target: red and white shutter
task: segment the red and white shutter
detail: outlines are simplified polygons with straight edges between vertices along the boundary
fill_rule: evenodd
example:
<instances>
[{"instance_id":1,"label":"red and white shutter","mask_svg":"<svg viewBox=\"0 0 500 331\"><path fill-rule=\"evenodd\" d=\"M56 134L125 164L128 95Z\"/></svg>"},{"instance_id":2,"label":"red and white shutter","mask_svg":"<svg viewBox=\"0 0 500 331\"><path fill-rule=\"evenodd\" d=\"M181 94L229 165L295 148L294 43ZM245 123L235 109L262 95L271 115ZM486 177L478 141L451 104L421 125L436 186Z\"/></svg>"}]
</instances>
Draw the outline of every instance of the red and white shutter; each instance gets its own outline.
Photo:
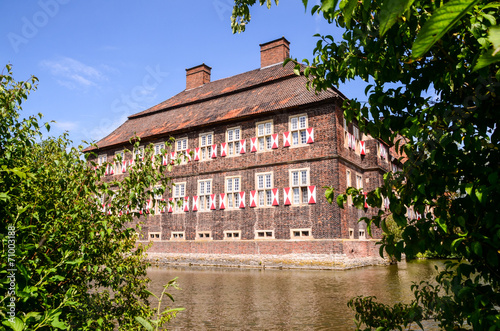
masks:
<instances>
[{"instance_id":1,"label":"red and white shutter","mask_svg":"<svg viewBox=\"0 0 500 331\"><path fill-rule=\"evenodd\" d=\"M196 147L198 148L195 148L194 153L194 159L195 161L199 161L200 157L200 148Z\"/></svg>"},{"instance_id":2,"label":"red and white shutter","mask_svg":"<svg viewBox=\"0 0 500 331\"><path fill-rule=\"evenodd\" d=\"M126 173L127 169L127 161L123 160L125 161L122 161L122 173Z\"/></svg>"},{"instance_id":3,"label":"red and white shutter","mask_svg":"<svg viewBox=\"0 0 500 331\"><path fill-rule=\"evenodd\" d=\"M168 155L166 152L162 157L162 164L163 166L167 166L168 162Z\"/></svg>"},{"instance_id":4,"label":"red and white shutter","mask_svg":"<svg viewBox=\"0 0 500 331\"><path fill-rule=\"evenodd\" d=\"M292 192L290 187L287 187L283 189L284 193L284 205L291 205L291 192Z\"/></svg>"},{"instance_id":5,"label":"red and white shutter","mask_svg":"<svg viewBox=\"0 0 500 331\"><path fill-rule=\"evenodd\" d=\"M308 203L311 204L315 204L316 202L316 186L309 186L307 187L308 193Z\"/></svg>"},{"instance_id":6,"label":"red and white shutter","mask_svg":"<svg viewBox=\"0 0 500 331\"><path fill-rule=\"evenodd\" d=\"M422 217L420 213L416 212L416 219L419 220L422 218Z\"/></svg>"},{"instance_id":7,"label":"red and white shutter","mask_svg":"<svg viewBox=\"0 0 500 331\"><path fill-rule=\"evenodd\" d=\"M366 155L366 152L365 141L360 141L360 154L362 155Z\"/></svg>"},{"instance_id":8,"label":"red and white shutter","mask_svg":"<svg viewBox=\"0 0 500 331\"><path fill-rule=\"evenodd\" d=\"M176 157L176 153L175 152L171 152L170 155L171 160L171 164L174 164L175 162Z\"/></svg>"},{"instance_id":9,"label":"red and white shutter","mask_svg":"<svg viewBox=\"0 0 500 331\"><path fill-rule=\"evenodd\" d=\"M211 158L216 158L217 156L217 146L215 143L213 146L212 144Z\"/></svg>"},{"instance_id":10,"label":"red and white shutter","mask_svg":"<svg viewBox=\"0 0 500 331\"><path fill-rule=\"evenodd\" d=\"M221 143L221 157L225 157L227 154L227 143L223 142L225 143Z\"/></svg>"},{"instance_id":11,"label":"red and white shutter","mask_svg":"<svg viewBox=\"0 0 500 331\"><path fill-rule=\"evenodd\" d=\"M240 203L239 204L239 208L245 208L245 192L239 192Z\"/></svg>"},{"instance_id":12,"label":"red and white shutter","mask_svg":"<svg viewBox=\"0 0 500 331\"><path fill-rule=\"evenodd\" d=\"M225 193L221 193L219 197L219 208L220 210L224 210L225 208L225 195L226 195Z\"/></svg>"},{"instance_id":13,"label":"red and white shutter","mask_svg":"<svg viewBox=\"0 0 500 331\"><path fill-rule=\"evenodd\" d=\"M191 158L190 149L186 149L185 154L188 160L188 162L191 162Z\"/></svg>"},{"instance_id":14,"label":"red and white shutter","mask_svg":"<svg viewBox=\"0 0 500 331\"><path fill-rule=\"evenodd\" d=\"M245 154L246 152L246 141L247 140L244 139L240 140L240 149L239 154Z\"/></svg>"},{"instance_id":15,"label":"red and white shutter","mask_svg":"<svg viewBox=\"0 0 500 331\"><path fill-rule=\"evenodd\" d=\"M290 132L284 132L283 135L283 147L289 147L291 144L291 136Z\"/></svg>"},{"instance_id":16,"label":"red and white shutter","mask_svg":"<svg viewBox=\"0 0 500 331\"><path fill-rule=\"evenodd\" d=\"M152 202L150 201L152 200L148 200L146 201L145 212L146 214L150 214L150 207Z\"/></svg>"},{"instance_id":17,"label":"red and white shutter","mask_svg":"<svg viewBox=\"0 0 500 331\"><path fill-rule=\"evenodd\" d=\"M257 137L253 137L255 138L251 138L251 148L250 152L257 152Z\"/></svg>"},{"instance_id":18,"label":"red and white shutter","mask_svg":"<svg viewBox=\"0 0 500 331\"><path fill-rule=\"evenodd\" d=\"M307 128L306 131L306 141L308 144L313 143L314 143L314 128Z\"/></svg>"},{"instance_id":19,"label":"red and white shutter","mask_svg":"<svg viewBox=\"0 0 500 331\"><path fill-rule=\"evenodd\" d=\"M390 201L388 197L385 197L384 200L384 209L390 209Z\"/></svg>"},{"instance_id":20,"label":"red and white shutter","mask_svg":"<svg viewBox=\"0 0 500 331\"><path fill-rule=\"evenodd\" d=\"M210 208L211 210L215 210L216 208L216 204L215 206L216 201L214 200L216 200L216 196L215 194L211 194L210 197Z\"/></svg>"},{"instance_id":21,"label":"red and white shutter","mask_svg":"<svg viewBox=\"0 0 500 331\"><path fill-rule=\"evenodd\" d=\"M168 213L172 213L173 211L173 198L169 198L168 209Z\"/></svg>"},{"instance_id":22,"label":"red and white shutter","mask_svg":"<svg viewBox=\"0 0 500 331\"><path fill-rule=\"evenodd\" d=\"M189 211L189 197L184 197L184 200L183 209L186 213L187 212Z\"/></svg>"},{"instance_id":23,"label":"red and white shutter","mask_svg":"<svg viewBox=\"0 0 500 331\"><path fill-rule=\"evenodd\" d=\"M362 193L364 194L364 208L366 209L368 208L367 199L367 192Z\"/></svg>"},{"instance_id":24,"label":"red and white shutter","mask_svg":"<svg viewBox=\"0 0 500 331\"><path fill-rule=\"evenodd\" d=\"M193 200L192 211L198 211L198 196L193 196Z\"/></svg>"},{"instance_id":25,"label":"red and white shutter","mask_svg":"<svg viewBox=\"0 0 500 331\"><path fill-rule=\"evenodd\" d=\"M257 206L256 201L257 191L255 190L251 191L250 192L250 203L249 207L255 207Z\"/></svg>"},{"instance_id":26,"label":"red and white shutter","mask_svg":"<svg viewBox=\"0 0 500 331\"><path fill-rule=\"evenodd\" d=\"M279 204L279 190L277 188L273 188L275 189L272 189L272 205L274 206L278 206Z\"/></svg>"},{"instance_id":27,"label":"red and white shutter","mask_svg":"<svg viewBox=\"0 0 500 331\"><path fill-rule=\"evenodd\" d=\"M104 175L107 176L109 172L109 165L106 165L105 170L105 171Z\"/></svg>"},{"instance_id":28,"label":"red and white shutter","mask_svg":"<svg viewBox=\"0 0 500 331\"><path fill-rule=\"evenodd\" d=\"M107 215L111 215L112 214L111 211L111 204L108 204Z\"/></svg>"},{"instance_id":29,"label":"red and white shutter","mask_svg":"<svg viewBox=\"0 0 500 331\"><path fill-rule=\"evenodd\" d=\"M272 134L271 137L271 146L272 144L271 148L273 149L277 149L278 147L279 142L278 141L278 134Z\"/></svg>"}]
</instances>

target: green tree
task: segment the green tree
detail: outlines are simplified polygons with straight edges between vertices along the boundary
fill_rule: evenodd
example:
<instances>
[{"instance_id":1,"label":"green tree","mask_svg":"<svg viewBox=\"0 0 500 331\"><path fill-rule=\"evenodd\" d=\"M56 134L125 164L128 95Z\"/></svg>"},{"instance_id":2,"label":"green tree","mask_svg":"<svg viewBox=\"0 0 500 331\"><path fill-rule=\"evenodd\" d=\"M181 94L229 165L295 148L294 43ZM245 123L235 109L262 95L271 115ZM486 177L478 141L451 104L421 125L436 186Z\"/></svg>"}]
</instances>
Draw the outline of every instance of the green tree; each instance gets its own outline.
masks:
<instances>
[{"instance_id":1,"label":"green tree","mask_svg":"<svg viewBox=\"0 0 500 331\"><path fill-rule=\"evenodd\" d=\"M344 103L344 115L348 121L356 120L362 129L374 137L394 145L399 154L406 156L402 172L386 174L383 186L368 194L368 204L380 208L382 196L390 198L390 210L395 221L402 230L402 237L386 236L381 241L381 251L400 259L403 253L410 258L427 251L434 252L442 256L455 255L460 260L447 263L446 269L439 272L436 286L421 284L414 286L415 300L407 306L389 307L377 304L369 298L356 298L349 304L356 309L359 327L387 329L399 328L426 318L434 319L443 329L458 329L471 326L476 330L500 329L500 269L499 265L500 241L499 201L500 195L499 169L500 161L499 141L500 73L499 2L462 0L441 1L423 0L376 0L370 1L348 0L323 0L311 10L343 31L342 40L335 40L331 35L319 36L311 61L303 60L307 65L302 73L309 78L309 86L318 91L358 77L369 83L366 91L368 104L354 100ZM232 20L233 31L243 31L250 18L249 6L254 5L256 0L236 0ZM388 234L384 217L381 213L365 221L371 226L380 226ZM420 220L406 218L406 210L411 207L424 216ZM337 202L342 208L347 194L337 194ZM330 201L336 200L332 189L326 192ZM260 4L272 5L270 0L260 0ZM428 91L435 95L435 99L428 96ZM295 59L297 69L303 69Z\"/></svg>"},{"instance_id":2,"label":"green tree","mask_svg":"<svg viewBox=\"0 0 500 331\"><path fill-rule=\"evenodd\" d=\"M151 308L147 300L151 294L147 289L146 264L142 259L146 246L136 246L136 229L128 226L132 220L134 206L143 206L155 193L152 188L161 183L160 193L167 189L169 182L159 161L147 158L145 164L130 169L127 177L122 181L105 181L104 175L107 164L97 167L90 154L82 154L82 147L72 147L66 135L56 138L44 138L39 124L41 114L20 120L21 104L36 87L37 79L33 77L23 83L13 80L10 64L0 76L0 240L2 246L0 264L0 312L3 328L18 330L116 330L129 330L159 327L175 315L176 309L163 312ZM166 288L176 286L176 282L169 282ZM45 123L46 128L50 130L50 123Z\"/></svg>"}]
</instances>

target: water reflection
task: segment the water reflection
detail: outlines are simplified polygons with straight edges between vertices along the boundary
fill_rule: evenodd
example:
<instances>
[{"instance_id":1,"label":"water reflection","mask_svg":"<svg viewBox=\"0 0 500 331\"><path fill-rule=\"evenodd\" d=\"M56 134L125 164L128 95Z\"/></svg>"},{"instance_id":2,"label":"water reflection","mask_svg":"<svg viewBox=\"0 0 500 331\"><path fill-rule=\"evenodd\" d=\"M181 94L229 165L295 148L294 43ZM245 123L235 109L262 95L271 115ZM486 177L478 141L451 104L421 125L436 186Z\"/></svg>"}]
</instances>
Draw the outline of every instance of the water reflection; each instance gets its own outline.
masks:
<instances>
[{"instance_id":1,"label":"water reflection","mask_svg":"<svg viewBox=\"0 0 500 331\"><path fill-rule=\"evenodd\" d=\"M152 290L156 293L160 293L163 285L176 276L183 291L172 291L176 301L174 306L187 308L169 325L169 330L348 330L354 328L353 313L347 308L346 304L350 298L360 295L374 295L383 303L407 302L413 297L409 289L412 282L432 279L435 274L434 265L439 262L419 261L384 267L372 267L343 271L256 270L235 269L175 268L151 268L148 273L152 280Z\"/></svg>"}]
</instances>

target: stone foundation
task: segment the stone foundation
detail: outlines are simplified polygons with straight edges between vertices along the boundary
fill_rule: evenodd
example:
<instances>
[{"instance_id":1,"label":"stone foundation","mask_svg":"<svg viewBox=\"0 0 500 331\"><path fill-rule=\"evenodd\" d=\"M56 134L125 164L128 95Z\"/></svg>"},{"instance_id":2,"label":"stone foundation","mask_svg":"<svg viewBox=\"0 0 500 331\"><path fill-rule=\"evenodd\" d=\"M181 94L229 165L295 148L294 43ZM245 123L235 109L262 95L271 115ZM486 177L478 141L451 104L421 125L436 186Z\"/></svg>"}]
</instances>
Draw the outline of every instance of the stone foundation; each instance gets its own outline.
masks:
<instances>
[{"instance_id":1,"label":"stone foundation","mask_svg":"<svg viewBox=\"0 0 500 331\"><path fill-rule=\"evenodd\" d=\"M222 267L267 268L294 269L347 269L372 265L384 265L390 262L386 259L382 259L378 253L378 248L373 240L316 240L292 241L288 240L256 241L168 241L154 242L147 255L147 260L154 265L178 265Z\"/></svg>"}]
</instances>

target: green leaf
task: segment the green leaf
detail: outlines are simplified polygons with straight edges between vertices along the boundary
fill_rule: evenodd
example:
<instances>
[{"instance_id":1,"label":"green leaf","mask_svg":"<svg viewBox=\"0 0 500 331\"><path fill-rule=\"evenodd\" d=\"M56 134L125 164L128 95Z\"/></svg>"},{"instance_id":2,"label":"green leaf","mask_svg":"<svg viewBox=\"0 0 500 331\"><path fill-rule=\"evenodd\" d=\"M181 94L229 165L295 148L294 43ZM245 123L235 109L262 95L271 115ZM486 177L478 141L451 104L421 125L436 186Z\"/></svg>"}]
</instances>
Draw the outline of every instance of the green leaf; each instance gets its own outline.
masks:
<instances>
[{"instance_id":1,"label":"green leaf","mask_svg":"<svg viewBox=\"0 0 500 331\"><path fill-rule=\"evenodd\" d=\"M350 23L353 12L356 7L357 3L358 5L358 0L344 0L340 5L342 12L344 16L344 20L348 28L350 27Z\"/></svg>"},{"instance_id":2,"label":"green leaf","mask_svg":"<svg viewBox=\"0 0 500 331\"><path fill-rule=\"evenodd\" d=\"M489 28L488 34L488 38L489 40L492 44L494 49L493 56L497 55L500 51L500 26L496 25Z\"/></svg>"},{"instance_id":3,"label":"green leaf","mask_svg":"<svg viewBox=\"0 0 500 331\"><path fill-rule=\"evenodd\" d=\"M482 256L482 248L481 243L476 241L477 242L473 242L471 246L472 246L472 249L475 254L479 256Z\"/></svg>"},{"instance_id":4,"label":"green leaf","mask_svg":"<svg viewBox=\"0 0 500 331\"><path fill-rule=\"evenodd\" d=\"M421 57L447 32L480 0L452 0L436 10L426 23L424 25L418 34L412 48L412 58L417 59Z\"/></svg>"},{"instance_id":5,"label":"green leaf","mask_svg":"<svg viewBox=\"0 0 500 331\"><path fill-rule=\"evenodd\" d=\"M471 195L473 187L473 184L471 183L467 183L465 186L465 190L468 195Z\"/></svg>"},{"instance_id":6,"label":"green leaf","mask_svg":"<svg viewBox=\"0 0 500 331\"><path fill-rule=\"evenodd\" d=\"M12 321L8 319L6 319L1 323L7 326L12 328L15 331L20 331L24 330L24 324L22 320L17 317L14 318L14 323L10 322Z\"/></svg>"},{"instance_id":7,"label":"green leaf","mask_svg":"<svg viewBox=\"0 0 500 331\"><path fill-rule=\"evenodd\" d=\"M435 221L444 232L446 233L448 232L447 229L447 223L446 225L445 221L440 218L436 218Z\"/></svg>"},{"instance_id":8,"label":"green leaf","mask_svg":"<svg viewBox=\"0 0 500 331\"><path fill-rule=\"evenodd\" d=\"M135 320L142 325L145 329L149 331L153 331L154 330L152 325L151 325L149 321L145 320L143 317L137 316L136 315Z\"/></svg>"},{"instance_id":9,"label":"green leaf","mask_svg":"<svg viewBox=\"0 0 500 331\"><path fill-rule=\"evenodd\" d=\"M478 59L472 71L476 71L488 66L499 61L500 61L500 53L493 54L495 50L491 49L486 52L482 53L480 57Z\"/></svg>"},{"instance_id":10,"label":"green leaf","mask_svg":"<svg viewBox=\"0 0 500 331\"><path fill-rule=\"evenodd\" d=\"M381 36L385 35L385 34L394 24L409 8L413 4L414 0L385 0L382 5L380 12L380 30L379 32Z\"/></svg>"}]
</instances>

